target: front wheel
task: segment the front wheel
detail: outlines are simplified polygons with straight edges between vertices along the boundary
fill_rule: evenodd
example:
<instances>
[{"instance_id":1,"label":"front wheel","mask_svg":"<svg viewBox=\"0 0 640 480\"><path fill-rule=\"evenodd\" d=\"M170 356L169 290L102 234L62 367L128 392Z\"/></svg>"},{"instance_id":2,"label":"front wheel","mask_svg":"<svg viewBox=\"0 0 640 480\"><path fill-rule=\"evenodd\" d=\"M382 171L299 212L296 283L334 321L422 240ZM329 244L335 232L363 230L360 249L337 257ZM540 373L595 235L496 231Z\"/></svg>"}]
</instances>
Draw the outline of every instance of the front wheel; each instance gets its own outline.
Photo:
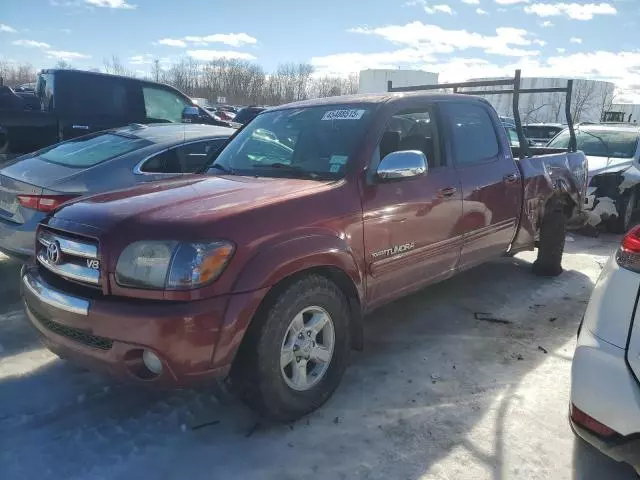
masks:
<instances>
[{"instance_id":1,"label":"front wheel","mask_svg":"<svg viewBox=\"0 0 640 480\"><path fill-rule=\"evenodd\" d=\"M613 233L625 233L630 229L633 215L636 205L636 200L637 198L635 188L627 193L621 196L617 202L617 211L618 215L612 218L609 223L609 230Z\"/></svg>"},{"instance_id":2,"label":"front wheel","mask_svg":"<svg viewBox=\"0 0 640 480\"><path fill-rule=\"evenodd\" d=\"M297 281L286 288L275 300L270 308L251 326L231 374L231 380L239 395L248 405L259 413L278 421L293 421L317 409L330 397L339 384L347 365L350 348L349 324L350 318L348 300L338 287L326 278L318 275L311 275Z\"/></svg>"}]
</instances>

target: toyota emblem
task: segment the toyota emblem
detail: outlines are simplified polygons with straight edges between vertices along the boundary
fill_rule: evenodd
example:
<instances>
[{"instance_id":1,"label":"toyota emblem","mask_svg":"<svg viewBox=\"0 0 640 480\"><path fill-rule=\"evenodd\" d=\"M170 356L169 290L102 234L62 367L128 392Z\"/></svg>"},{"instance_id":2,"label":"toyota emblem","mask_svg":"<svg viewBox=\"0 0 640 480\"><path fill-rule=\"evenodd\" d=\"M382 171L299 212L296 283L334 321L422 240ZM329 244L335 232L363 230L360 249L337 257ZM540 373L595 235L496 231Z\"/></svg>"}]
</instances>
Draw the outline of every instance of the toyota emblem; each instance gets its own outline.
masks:
<instances>
[{"instance_id":1,"label":"toyota emblem","mask_svg":"<svg viewBox=\"0 0 640 480\"><path fill-rule=\"evenodd\" d=\"M59 264L61 260L61 254L59 242L55 241L50 243L47 247L47 257L49 261L53 264Z\"/></svg>"}]
</instances>

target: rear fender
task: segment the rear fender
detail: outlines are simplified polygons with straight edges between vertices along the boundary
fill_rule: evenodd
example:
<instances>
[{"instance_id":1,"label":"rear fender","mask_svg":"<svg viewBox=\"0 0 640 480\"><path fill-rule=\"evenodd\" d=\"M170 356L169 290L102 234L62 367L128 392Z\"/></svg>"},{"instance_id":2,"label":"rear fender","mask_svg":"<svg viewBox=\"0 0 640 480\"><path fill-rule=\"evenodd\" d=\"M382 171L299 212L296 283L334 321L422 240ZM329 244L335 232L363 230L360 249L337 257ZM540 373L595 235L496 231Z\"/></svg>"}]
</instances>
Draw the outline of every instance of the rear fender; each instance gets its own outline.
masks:
<instances>
[{"instance_id":1,"label":"rear fender","mask_svg":"<svg viewBox=\"0 0 640 480\"><path fill-rule=\"evenodd\" d=\"M533 248L538 235L542 219L548 210L560 208L564 211L569 222L579 217L584 203L587 173L586 160L582 152L555 154L521 159L519 163L523 174L524 184L523 211L519 229L511 247L512 252Z\"/></svg>"}]
</instances>

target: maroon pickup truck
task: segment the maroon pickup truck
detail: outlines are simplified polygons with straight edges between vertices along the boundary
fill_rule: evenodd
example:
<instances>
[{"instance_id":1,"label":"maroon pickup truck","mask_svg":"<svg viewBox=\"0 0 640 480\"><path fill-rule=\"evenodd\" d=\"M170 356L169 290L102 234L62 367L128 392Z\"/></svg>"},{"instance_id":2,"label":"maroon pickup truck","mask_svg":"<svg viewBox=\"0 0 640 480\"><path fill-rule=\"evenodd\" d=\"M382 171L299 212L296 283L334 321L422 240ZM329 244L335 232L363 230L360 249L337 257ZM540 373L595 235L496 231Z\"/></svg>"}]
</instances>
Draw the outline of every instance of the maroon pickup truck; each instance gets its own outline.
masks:
<instances>
[{"instance_id":1,"label":"maroon pickup truck","mask_svg":"<svg viewBox=\"0 0 640 480\"><path fill-rule=\"evenodd\" d=\"M295 419L321 406L336 389L347 365L350 348L362 348L362 315L383 304L486 261L539 246L534 273L551 276L560 274L566 221L580 213L586 180L585 158L581 152L563 152L516 160L497 114L485 100L467 95L404 93L329 98L284 105L260 114L230 140L207 173L79 199L61 207L39 227L35 264L22 269L22 290L28 317L52 351L77 362L149 384L176 386L228 377L236 392L257 411L279 420Z\"/></svg>"}]
</instances>

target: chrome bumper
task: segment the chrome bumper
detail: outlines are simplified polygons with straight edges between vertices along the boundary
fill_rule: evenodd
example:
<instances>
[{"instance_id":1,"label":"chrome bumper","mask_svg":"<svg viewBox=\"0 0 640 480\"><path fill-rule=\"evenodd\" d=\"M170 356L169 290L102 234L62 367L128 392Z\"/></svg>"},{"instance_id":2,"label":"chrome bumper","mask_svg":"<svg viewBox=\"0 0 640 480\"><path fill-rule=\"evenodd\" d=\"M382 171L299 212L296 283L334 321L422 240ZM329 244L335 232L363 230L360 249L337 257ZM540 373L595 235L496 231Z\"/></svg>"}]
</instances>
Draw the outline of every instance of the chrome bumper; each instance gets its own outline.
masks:
<instances>
[{"instance_id":1,"label":"chrome bumper","mask_svg":"<svg viewBox=\"0 0 640 480\"><path fill-rule=\"evenodd\" d=\"M38 275L27 269L23 269L22 274L22 282L25 289L26 289L41 302L58 309L77 314L87 316L89 311L90 304L89 300L69 295L58 290L50 286L39 277Z\"/></svg>"}]
</instances>

